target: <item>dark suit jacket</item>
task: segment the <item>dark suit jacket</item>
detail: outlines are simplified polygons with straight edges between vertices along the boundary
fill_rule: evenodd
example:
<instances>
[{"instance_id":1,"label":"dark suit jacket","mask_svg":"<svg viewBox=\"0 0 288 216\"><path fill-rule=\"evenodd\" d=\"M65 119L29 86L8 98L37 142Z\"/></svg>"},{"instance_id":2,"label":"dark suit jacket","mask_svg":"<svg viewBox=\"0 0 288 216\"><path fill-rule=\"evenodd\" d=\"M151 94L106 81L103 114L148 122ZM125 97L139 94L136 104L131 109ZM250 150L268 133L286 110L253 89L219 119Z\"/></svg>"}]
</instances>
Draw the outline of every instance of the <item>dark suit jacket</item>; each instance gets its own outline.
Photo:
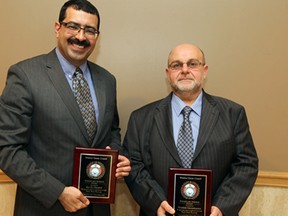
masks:
<instances>
[{"instance_id":1,"label":"dark suit jacket","mask_svg":"<svg viewBox=\"0 0 288 216\"><path fill-rule=\"evenodd\" d=\"M256 179L258 170L258 160L250 132L244 108L241 106L229 100L209 95L203 92L202 114L197 145L192 163L192 168L200 168L211 169L213 173L212 196L212 204L220 208L224 215L229 216L237 215L240 209L244 203L252 188ZM171 93L168 97L145 106L137 110L132 113L129 121L126 135L124 141L124 147L129 151L129 155L132 165L132 170L126 180L126 182L133 196L141 207L141 211L140 215L145 215L149 216L156 215L157 210L163 200L167 200L168 178L168 171L170 167L181 167L182 165L174 142L172 128Z\"/></svg>"},{"instance_id":2,"label":"dark suit jacket","mask_svg":"<svg viewBox=\"0 0 288 216\"><path fill-rule=\"evenodd\" d=\"M8 72L7 82L0 101L0 168L18 184L14 215L19 216L45 216L86 215L86 208L74 214L67 213L57 199L65 186L72 185L74 150L75 146L90 147L88 137L82 117L76 101L63 72L54 50L48 54L29 59L12 66ZM118 113L116 105L116 80L108 71L95 64L88 62L99 105L99 120L97 133L91 147L98 148L104 148L108 145L115 149L121 147ZM98 215L109 215L110 209L109 205L93 205Z\"/></svg>"}]
</instances>

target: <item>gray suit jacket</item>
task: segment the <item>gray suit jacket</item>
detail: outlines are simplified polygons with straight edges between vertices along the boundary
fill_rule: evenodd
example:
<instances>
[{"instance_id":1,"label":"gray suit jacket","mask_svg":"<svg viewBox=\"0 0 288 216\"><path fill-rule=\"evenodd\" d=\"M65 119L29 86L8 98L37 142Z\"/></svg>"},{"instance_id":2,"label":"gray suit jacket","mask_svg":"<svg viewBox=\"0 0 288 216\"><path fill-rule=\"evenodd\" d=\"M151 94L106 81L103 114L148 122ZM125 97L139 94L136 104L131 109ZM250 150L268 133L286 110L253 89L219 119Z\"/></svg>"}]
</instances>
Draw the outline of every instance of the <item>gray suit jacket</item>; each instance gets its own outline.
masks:
<instances>
[{"instance_id":1,"label":"gray suit jacket","mask_svg":"<svg viewBox=\"0 0 288 216\"><path fill-rule=\"evenodd\" d=\"M258 160L250 132L244 108L241 106L229 100L209 95L203 91L202 114L197 145L192 163L192 168L200 168L211 169L213 173L212 188L212 204L220 208L225 215L230 216L237 215L240 209L244 203L252 188L256 179L258 170ZM168 171L170 167L182 167L173 138L171 114L171 95L163 99L147 105L133 112L130 118L126 135L123 144L125 149L129 150L129 155L132 165L132 170L129 175L125 180L134 198L141 205L141 210L140 215L144 215L151 216L156 215L157 210L163 200L167 200L168 182Z\"/></svg>"},{"instance_id":2,"label":"gray suit jacket","mask_svg":"<svg viewBox=\"0 0 288 216\"><path fill-rule=\"evenodd\" d=\"M72 185L74 150L75 146L89 147L88 137L81 114L70 87L66 79L56 55L55 50L47 54L29 59L12 66L9 70L6 86L0 100L0 168L18 184L14 215L19 216L43 216L86 215L86 208L74 214L67 213L57 199L65 186ZM116 80L108 71L95 64L88 62L99 105L99 120L97 132L91 148L104 148L108 145L115 149L121 149L119 122L116 101ZM109 205L93 205L99 215L109 215L110 210Z\"/></svg>"}]
</instances>

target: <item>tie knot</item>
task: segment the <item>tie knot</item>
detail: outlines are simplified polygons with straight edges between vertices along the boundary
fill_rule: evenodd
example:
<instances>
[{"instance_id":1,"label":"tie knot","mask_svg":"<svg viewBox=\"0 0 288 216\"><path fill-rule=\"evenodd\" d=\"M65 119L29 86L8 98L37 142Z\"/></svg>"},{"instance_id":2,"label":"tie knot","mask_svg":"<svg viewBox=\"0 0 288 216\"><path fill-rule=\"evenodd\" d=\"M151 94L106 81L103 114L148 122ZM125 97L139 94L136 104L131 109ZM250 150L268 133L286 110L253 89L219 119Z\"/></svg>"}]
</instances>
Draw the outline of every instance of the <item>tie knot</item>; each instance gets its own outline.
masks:
<instances>
[{"instance_id":1,"label":"tie knot","mask_svg":"<svg viewBox=\"0 0 288 216\"><path fill-rule=\"evenodd\" d=\"M192 108L188 106L185 106L182 111L182 115L183 113L184 117L188 117L190 114L192 110Z\"/></svg>"},{"instance_id":2,"label":"tie knot","mask_svg":"<svg viewBox=\"0 0 288 216\"><path fill-rule=\"evenodd\" d=\"M76 77L83 76L83 74L82 70L78 67L77 67L74 73L75 78Z\"/></svg>"}]
</instances>

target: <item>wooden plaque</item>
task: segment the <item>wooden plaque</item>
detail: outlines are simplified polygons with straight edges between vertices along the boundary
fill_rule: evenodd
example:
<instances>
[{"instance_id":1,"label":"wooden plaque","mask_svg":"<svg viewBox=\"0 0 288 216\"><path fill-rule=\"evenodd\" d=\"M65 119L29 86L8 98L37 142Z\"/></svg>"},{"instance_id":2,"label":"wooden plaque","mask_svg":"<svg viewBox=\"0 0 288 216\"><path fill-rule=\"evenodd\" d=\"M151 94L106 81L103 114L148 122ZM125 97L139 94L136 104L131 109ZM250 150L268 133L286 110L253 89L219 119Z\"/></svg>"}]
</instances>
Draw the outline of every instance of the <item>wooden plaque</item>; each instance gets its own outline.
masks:
<instances>
[{"instance_id":1,"label":"wooden plaque","mask_svg":"<svg viewBox=\"0 0 288 216\"><path fill-rule=\"evenodd\" d=\"M114 203L115 199L116 182L116 178L115 176L118 159L119 150L117 150L76 147L75 149L74 162L73 185L77 188L93 203Z\"/></svg>"},{"instance_id":2,"label":"wooden plaque","mask_svg":"<svg viewBox=\"0 0 288 216\"><path fill-rule=\"evenodd\" d=\"M212 180L212 170L198 169L176 168L170 168L169 173L169 179L168 200L169 204L174 208L176 212L174 215L189 216L210 216L211 206Z\"/></svg>"}]
</instances>

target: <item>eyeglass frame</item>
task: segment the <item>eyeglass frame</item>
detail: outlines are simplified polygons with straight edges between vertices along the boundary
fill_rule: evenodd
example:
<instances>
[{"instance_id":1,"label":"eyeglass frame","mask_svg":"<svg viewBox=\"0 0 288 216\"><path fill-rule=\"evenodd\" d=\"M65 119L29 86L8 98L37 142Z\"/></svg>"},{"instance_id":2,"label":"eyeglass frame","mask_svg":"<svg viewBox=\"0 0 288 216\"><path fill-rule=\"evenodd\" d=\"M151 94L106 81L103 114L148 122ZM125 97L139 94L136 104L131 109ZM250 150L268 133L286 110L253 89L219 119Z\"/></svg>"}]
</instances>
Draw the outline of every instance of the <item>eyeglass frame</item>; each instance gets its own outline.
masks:
<instances>
[{"instance_id":1,"label":"eyeglass frame","mask_svg":"<svg viewBox=\"0 0 288 216\"><path fill-rule=\"evenodd\" d=\"M197 59L192 59L188 60L188 61L184 63L179 61L178 60L174 61L168 65L168 68L173 71L179 71L183 68L184 64L186 64L188 69L193 70L197 69L201 66L205 66L206 64L204 61L203 63ZM192 64L190 63L195 63L195 62L198 64L190 66L189 67L189 63ZM175 66L175 65L173 67L173 63L174 64L179 64Z\"/></svg>"},{"instance_id":2,"label":"eyeglass frame","mask_svg":"<svg viewBox=\"0 0 288 216\"><path fill-rule=\"evenodd\" d=\"M91 28L91 31L93 28L94 36L91 34L91 38L92 36L95 40L100 33L100 31L95 28L91 26L83 26L80 24L72 21L66 22L62 21L61 20L60 25L62 25L70 31L70 33L74 34L75 35L79 34L80 31L83 30L86 37L87 37L87 28ZM78 28L76 29L72 29L66 26L70 24L74 24L76 26L73 26ZM89 38L89 33L88 36ZM92 31L91 32L92 34Z\"/></svg>"}]
</instances>

